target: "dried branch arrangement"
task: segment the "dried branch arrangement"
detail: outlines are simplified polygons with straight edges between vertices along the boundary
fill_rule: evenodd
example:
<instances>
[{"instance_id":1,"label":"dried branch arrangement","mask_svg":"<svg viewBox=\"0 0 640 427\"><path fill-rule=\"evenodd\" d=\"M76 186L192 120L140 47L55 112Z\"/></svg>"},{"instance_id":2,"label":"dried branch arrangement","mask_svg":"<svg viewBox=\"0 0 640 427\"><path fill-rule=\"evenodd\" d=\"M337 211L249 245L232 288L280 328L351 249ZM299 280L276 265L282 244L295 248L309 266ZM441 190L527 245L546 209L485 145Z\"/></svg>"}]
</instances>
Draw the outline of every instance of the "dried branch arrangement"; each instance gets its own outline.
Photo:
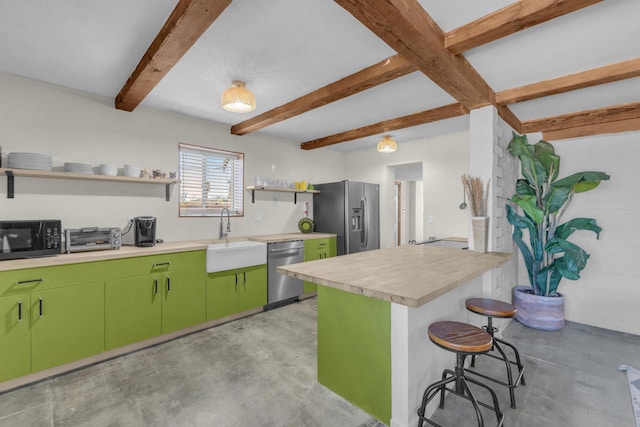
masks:
<instances>
[{"instance_id":1,"label":"dried branch arrangement","mask_svg":"<svg viewBox=\"0 0 640 427\"><path fill-rule=\"evenodd\" d=\"M490 178L488 181L486 187L486 191L483 187L482 178L478 177L472 177L466 174L461 177L464 189L470 202L471 212L472 216L483 217L487 215L487 207Z\"/></svg>"}]
</instances>

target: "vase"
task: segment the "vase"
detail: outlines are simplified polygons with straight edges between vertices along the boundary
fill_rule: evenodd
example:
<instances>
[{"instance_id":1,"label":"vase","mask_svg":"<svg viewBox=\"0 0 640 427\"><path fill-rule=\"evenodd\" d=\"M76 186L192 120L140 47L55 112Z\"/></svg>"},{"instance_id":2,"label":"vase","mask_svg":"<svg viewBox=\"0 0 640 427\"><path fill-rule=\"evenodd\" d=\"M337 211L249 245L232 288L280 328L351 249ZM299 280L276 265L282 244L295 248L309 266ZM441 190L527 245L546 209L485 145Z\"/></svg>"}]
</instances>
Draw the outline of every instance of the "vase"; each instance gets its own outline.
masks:
<instances>
[{"instance_id":1,"label":"vase","mask_svg":"<svg viewBox=\"0 0 640 427\"><path fill-rule=\"evenodd\" d=\"M481 252L487 252L487 245L488 227L489 217L478 217L472 216L472 227L474 247L474 251Z\"/></svg>"},{"instance_id":2,"label":"vase","mask_svg":"<svg viewBox=\"0 0 640 427\"><path fill-rule=\"evenodd\" d=\"M513 288L513 304L517 309L516 320L524 325L535 329L551 331L556 331L564 328L564 296L561 295L553 297L535 295L529 286L517 286Z\"/></svg>"}]
</instances>

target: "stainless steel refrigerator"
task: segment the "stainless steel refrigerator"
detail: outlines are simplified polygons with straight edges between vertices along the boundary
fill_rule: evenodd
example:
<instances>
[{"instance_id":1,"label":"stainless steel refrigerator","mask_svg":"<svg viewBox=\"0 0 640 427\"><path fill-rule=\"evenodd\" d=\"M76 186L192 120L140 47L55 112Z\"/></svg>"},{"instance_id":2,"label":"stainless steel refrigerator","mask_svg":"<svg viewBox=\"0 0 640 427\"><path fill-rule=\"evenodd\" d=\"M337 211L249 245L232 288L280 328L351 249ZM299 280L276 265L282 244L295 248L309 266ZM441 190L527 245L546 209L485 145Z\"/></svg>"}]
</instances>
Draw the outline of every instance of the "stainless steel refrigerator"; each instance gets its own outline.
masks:
<instances>
[{"instance_id":1,"label":"stainless steel refrigerator","mask_svg":"<svg viewBox=\"0 0 640 427\"><path fill-rule=\"evenodd\" d=\"M319 184L315 185L315 189L321 192L314 195L313 208L313 216L316 232L337 233L337 249L338 255L342 255L376 249L380 248L379 189L379 184L348 181L342 181L331 183Z\"/></svg>"}]
</instances>

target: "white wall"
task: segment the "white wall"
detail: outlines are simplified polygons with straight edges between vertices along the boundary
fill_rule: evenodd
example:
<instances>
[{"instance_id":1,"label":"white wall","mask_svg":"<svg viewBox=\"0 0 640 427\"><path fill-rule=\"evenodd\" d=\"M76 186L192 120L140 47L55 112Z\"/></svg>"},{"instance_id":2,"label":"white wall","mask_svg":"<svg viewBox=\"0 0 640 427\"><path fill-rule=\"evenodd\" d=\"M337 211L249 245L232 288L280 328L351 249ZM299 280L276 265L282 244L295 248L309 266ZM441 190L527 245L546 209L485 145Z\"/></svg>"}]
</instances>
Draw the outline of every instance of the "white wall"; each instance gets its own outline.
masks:
<instances>
[{"instance_id":1,"label":"white wall","mask_svg":"<svg viewBox=\"0 0 640 427\"><path fill-rule=\"evenodd\" d=\"M332 181L344 179L343 154L333 150L301 150L298 144L253 134L241 137L230 135L228 126L140 106L132 113L115 110L112 99L93 95L5 74L0 74L0 145L6 160L6 153L19 151L34 152L54 155L54 166L61 166L66 161L89 163L97 166L101 163L136 164L147 169L177 170L178 143L182 142L245 153L245 185L252 185L254 175L266 175L276 178L314 182ZM168 241L211 238L217 237L218 218L178 218L177 188L173 188L172 201L164 201L164 186L26 178L16 178L16 199L6 199L6 176L0 179L0 219L60 218L64 228L86 226L121 227L126 224L128 216L151 215L158 217L158 237ZM312 201L311 195L299 195L299 205L293 205L293 194L280 194L280 202L273 201L274 193L259 193L255 204L251 204L250 193L245 192L245 217L231 219L233 236L297 231L297 222L302 216L302 201Z\"/></svg>"},{"instance_id":2,"label":"white wall","mask_svg":"<svg viewBox=\"0 0 640 427\"><path fill-rule=\"evenodd\" d=\"M569 238L588 252L591 256L578 281L562 280L559 291L565 295L565 314L567 320L640 335L640 270L637 265L640 259L639 236L637 216L640 211L640 191L638 187L638 160L640 156L640 132L629 132L552 142L557 152L561 157L560 177L587 170L603 171L611 176L610 180L602 182L600 186L589 192L575 195L571 205L564 216L566 220L576 217L595 218L603 230L598 241L592 232L577 232ZM538 140L529 140L532 144ZM522 265L520 271L526 271Z\"/></svg>"},{"instance_id":3,"label":"white wall","mask_svg":"<svg viewBox=\"0 0 640 427\"><path fill-rule=\"evenodd\" d=\"M453 134L405 143L400 143L398 151L390 154L382 154L373 149L345 153L345 174L347 179L380 184L380 194L381 248L393 247L394 199L394 169L387 166L419 162L423 162L423 197L424 207L422 224L424 236L449 237L467 237L467 211L462 211L458 207L462 200L462 187L460 176L467 172L469 164L468 132L461 132ZM428 222L431 216L434 222Z\"/></svg>"}]
</instances>

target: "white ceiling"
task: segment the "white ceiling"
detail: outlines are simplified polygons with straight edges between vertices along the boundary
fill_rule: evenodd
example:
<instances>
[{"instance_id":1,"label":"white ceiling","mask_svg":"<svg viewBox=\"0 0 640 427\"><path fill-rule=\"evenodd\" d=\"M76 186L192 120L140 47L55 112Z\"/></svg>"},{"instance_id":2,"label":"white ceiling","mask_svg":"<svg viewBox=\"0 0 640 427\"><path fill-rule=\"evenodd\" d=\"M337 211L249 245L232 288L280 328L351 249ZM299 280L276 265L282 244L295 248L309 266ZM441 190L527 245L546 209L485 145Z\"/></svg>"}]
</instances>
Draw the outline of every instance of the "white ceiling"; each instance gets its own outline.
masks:
<instances>
[{"instance_id":1,"label":"white ceiling","mask_svg":"<svg viewBox=\"0 0 640 427\"><path fill-rule=\"evenodd\" d=\"M234 0L230 5L181 60L143 101L142 105L179 112L232 126L389 57L396 53L336 3L329 0ZM178 0L2 0L0 4L0 71L114 98L118 93L176 4ZM640 0L608 0L471 50L464 54L494 90L499 91L640 56ZM454 99L418 71L411 74L261 130L258 134L274 135L296 144L381 121L453 103ZM640 77L618 82L512 105L511 110L522 120L640 101ZM445 32L511 4L512 0L418 0ZM258 105L254 112L244 115L225 112L219 102L221 93L236 79L245 81L256 96ZM402 148L402 142L468 129L468 116L391 132ZM347 151L375 146L380 135L323 148Z\"/></svg>"}]
</instances>

